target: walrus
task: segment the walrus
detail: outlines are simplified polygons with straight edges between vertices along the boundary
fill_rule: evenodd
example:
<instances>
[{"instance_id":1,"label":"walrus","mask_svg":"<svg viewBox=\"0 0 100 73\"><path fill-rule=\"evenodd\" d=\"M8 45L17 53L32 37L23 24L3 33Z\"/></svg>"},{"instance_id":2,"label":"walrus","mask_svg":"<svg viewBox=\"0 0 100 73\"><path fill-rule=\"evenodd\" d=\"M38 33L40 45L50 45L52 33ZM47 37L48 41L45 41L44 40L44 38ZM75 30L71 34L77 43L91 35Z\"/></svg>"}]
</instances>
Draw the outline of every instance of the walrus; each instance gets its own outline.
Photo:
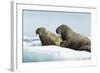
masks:
<instances>
[{"instance_id":1,"label":"walrus","mask_svg":"<svg viewBox=\"0 0 100 73\"><path fill-rule=\"evenodd\" d=\"M53 45L60 46L60 44L62 41L62 39L58 36L47 30L43 27L38 28L36 30L36 34L38 34L40 39L43 46L46 45Z\"/></svg>"},{"instance_id":2,"label":"walrus","mask_svg":"<svg viewBox=\"0 0 100 73\"><path fill-rule=\"evenodd\" d=\"M75 32L70 28L66 25L64 24L60 25L56 30L56 33L60 35L63 41L60 43L60 46L69 48L74 50L83 51L91 52L91 42L89 38L87 38L87 37Z\"/></svg>"}]
</instances>

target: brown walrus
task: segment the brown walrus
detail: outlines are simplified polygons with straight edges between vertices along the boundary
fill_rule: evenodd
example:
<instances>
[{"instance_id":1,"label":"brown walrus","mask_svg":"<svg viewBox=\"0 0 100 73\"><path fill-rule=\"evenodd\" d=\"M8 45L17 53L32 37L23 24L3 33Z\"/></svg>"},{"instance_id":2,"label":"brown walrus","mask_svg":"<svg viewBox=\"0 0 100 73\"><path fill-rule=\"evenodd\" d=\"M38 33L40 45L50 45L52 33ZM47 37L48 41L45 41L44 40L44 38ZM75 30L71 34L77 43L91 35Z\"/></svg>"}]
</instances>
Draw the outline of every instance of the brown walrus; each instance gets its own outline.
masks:
<instances>
[{"instance_id":1,"label":"brown walrus","mask_svg":"<svg viewBox=\"0 0 100 73\"><path fill-rule=\"evenodd\" d=\"M41 28L36 29L36 34L38 34L41 41L42 45L55 45L60 46L60 44L62 41L62 39L58 36L57 36L51 32L46 30L44 27L39 27Z\"/></svg>"},{"instance_id":2,"label":"brown walrus","mask_svg":"<svg viewBox=\"0 0 100 73\"><path fill-rule=\"evenodd\" d=\"M61 41L60 45L63 47L66 47L72 49L82 51L86 51L91 52L91 43L90 39L87 38L87 37L75 32L72 30L66 25L63 24L61 25L56 29L56 33L60 35L63 41L62 43Z\"/></svg>"}]
</instances>

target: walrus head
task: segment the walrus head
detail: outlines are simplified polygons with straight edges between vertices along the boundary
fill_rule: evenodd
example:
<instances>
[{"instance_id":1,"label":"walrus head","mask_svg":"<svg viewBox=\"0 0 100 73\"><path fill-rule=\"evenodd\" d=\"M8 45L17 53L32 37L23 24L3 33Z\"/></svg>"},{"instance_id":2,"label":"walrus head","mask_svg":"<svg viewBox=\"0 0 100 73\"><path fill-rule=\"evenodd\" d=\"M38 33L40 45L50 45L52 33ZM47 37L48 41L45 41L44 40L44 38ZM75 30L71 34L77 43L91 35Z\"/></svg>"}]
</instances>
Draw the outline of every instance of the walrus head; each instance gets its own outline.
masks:
<instances>
[{"instance_id":1,"label":"walrus head","mask_svg":"<svg viewBox=\"0 0 100 73\"><path fill-rule=\"evenodd\" d=\"M40 37L42 34L43 33L47 30L43 27L39 27L41 28L36 29L36 35L37 33Z\"/></svg>"},{"instance_id":2,"label":"walrus head","mask_svg":"<svg viewBox=\"0 0 100 73\"><path fill-rule=\"evenodd\" d=\"M59 33L57 34L62 33L68 30L71 30L67 25L63 24L61 25L56 29L56 33Z\"/></svg>"},{"instance_id":3,"label":"walrus head","mask_svg":"<svg viewBox=\"0 0 100 73\"><path fill-rule=\"evenodd\" d=\"M67 25L63 24L61 25L56 29L56 33L60 35L61 36L64 41L65 39L65 38L69 31L71 30ZM66 35L65 36L65 34L66 34Z\"/></svg>"}]
</instances>

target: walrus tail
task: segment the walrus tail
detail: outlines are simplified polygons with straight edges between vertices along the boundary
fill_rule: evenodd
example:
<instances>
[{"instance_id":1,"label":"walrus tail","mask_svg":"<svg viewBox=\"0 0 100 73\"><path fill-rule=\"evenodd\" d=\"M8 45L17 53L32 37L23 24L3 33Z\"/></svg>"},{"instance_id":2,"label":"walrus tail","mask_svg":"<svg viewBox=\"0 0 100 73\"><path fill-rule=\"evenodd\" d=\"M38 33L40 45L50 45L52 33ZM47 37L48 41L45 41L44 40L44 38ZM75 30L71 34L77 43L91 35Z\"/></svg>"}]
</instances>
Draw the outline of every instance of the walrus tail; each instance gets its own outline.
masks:
<instances>
[{"instance_id":1,"label":"walrus tail","mask_svg":"<svg viewBox=\"0 0 100 73\"><path fill-rule=\"evenodd\" d=\"M91 48L90 45L86 45L86 46L81 47L77 50L81 51L84 51L91 52Z\"/></svg>"}]
</instances>

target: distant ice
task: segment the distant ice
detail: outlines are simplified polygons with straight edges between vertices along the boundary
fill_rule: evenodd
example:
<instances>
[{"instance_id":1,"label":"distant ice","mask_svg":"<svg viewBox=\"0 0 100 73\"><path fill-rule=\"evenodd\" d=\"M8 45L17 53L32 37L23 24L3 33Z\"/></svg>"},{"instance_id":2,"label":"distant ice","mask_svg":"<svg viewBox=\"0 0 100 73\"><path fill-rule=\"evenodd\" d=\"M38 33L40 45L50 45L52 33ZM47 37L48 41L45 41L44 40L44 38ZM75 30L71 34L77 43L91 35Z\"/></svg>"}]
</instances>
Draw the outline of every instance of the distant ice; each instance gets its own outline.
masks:
<instances>
[{"instance_id":1,"label":"distant ice","mask_svg":"<svg viewBox=\"0 0 100 73\"><path fill-rule=\"evenodd\" d=\"M32 37L24 36L23 39L23 45L26 46L41 46L41 42L39 38L40 37Z\"/></svg>"}]
</instances>

